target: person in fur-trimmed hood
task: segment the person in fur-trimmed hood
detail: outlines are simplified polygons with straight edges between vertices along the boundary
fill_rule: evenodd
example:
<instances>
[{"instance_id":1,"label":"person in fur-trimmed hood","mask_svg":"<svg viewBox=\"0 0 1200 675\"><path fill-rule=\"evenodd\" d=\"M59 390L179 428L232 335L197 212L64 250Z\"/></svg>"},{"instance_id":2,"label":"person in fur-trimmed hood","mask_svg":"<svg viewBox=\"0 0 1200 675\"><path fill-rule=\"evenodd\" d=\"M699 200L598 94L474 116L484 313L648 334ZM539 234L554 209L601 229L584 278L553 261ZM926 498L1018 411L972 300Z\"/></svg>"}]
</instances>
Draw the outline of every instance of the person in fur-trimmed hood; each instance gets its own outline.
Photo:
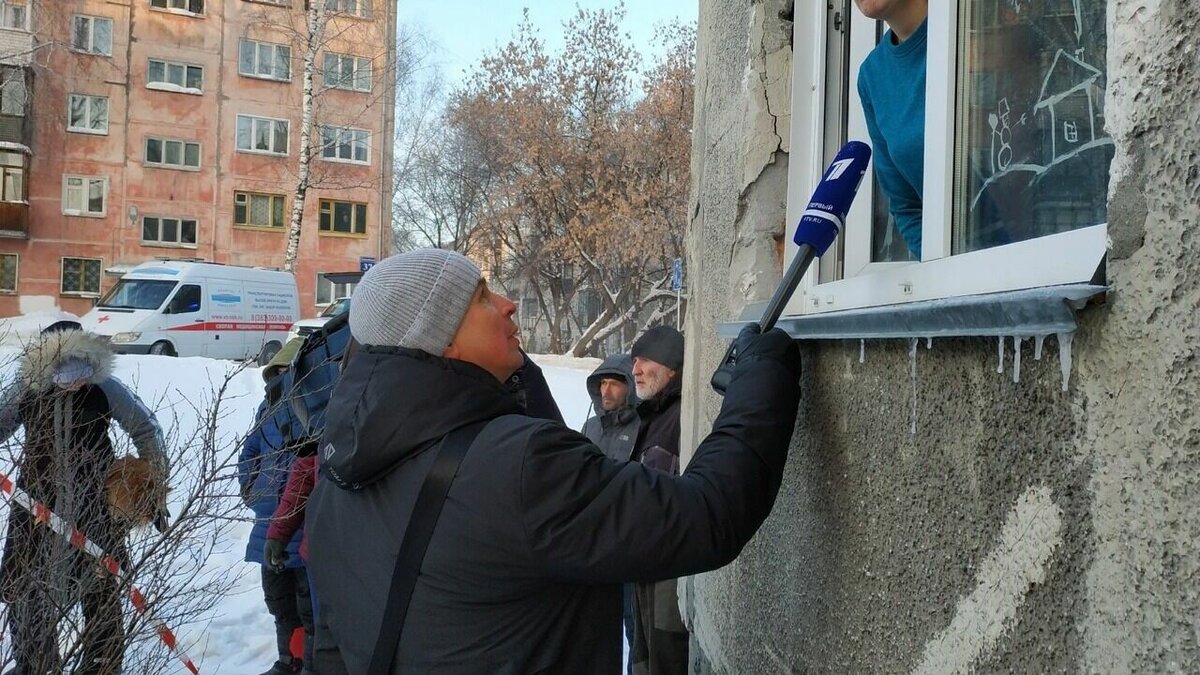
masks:
<instances>
[{"instance_id":1,"label":"person in fur-trimmed hood","mask_svg":"<svg viewBox=\"0 0 1200 675\"><path fill-rule=\"evenodd\" d=\"M110 420L115 420L131 438L142 460L147 460L161 488L153 492L164 495L168 469L161 430L155 418L137 396L111 375L113 354L104 339L84 332L76 321L62 321L49 326L21 355L17 377L0 398L0 441L7 441L22 425L25 431L23 448L17 461L19 473L16 485L79 530L107 552L125 564L124 536L130 524L114 514L106 501L105 484L116 457L109 433ZM0 569L0 596L9 606L16 671L25 675L64 672L57 645L58 623L76 602L81 602L84 619L80 659L76 672L108 675L121 671L124 647L121 594L117 579L100 572L96 560L75 550L49 528L37 524L29 511L10 502L7 540ZM165 500L153 506L155 527L166 529Z\"/></svg>"}]
</instances>

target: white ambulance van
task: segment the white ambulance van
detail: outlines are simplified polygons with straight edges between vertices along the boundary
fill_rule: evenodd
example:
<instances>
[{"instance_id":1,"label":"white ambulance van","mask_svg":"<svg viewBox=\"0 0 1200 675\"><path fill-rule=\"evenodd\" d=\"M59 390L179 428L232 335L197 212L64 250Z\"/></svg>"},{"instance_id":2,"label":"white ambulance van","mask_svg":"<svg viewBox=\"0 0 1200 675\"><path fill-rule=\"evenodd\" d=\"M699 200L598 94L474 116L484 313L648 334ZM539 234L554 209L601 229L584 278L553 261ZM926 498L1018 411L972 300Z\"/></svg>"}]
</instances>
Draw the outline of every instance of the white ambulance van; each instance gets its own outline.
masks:
<instances>
[{"instance_id":1,"label":"white ambulance van","mask_svg":"<svg viewBox=\"0 0 1200 675\"><path fill-rule=\"evenodd\" d=\"M297 288L292 274L280 271L189 261L162 260L140 264L123 276L81 320L84 329L109 338L116 353L207 357L229 359L258 359L261 364L269 361L287 339L292 324L300 318Z\"/></svg>"}]
</instances>

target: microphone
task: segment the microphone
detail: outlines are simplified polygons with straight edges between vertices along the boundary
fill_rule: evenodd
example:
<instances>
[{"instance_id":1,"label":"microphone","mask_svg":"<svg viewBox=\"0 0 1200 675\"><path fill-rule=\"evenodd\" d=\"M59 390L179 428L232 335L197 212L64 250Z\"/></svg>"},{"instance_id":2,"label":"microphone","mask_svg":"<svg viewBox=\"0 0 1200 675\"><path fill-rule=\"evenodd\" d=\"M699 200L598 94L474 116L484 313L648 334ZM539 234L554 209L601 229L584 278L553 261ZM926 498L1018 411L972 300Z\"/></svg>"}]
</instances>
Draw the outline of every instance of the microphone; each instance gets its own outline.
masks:
<instances>
[{"instance_id":1,"label":"microphone","mask_svg":"<svg viewBox=\"0 0 1200 675\"><path fill-rule=\"evenodd\" d=\"M824 254L844 227L845 219L865 175L871 155L871 147L860 141L850 141L842 148L826 170L799 222L793 240L800 247L771 298L758 324L762 332L770 330L775 324L813 260ZM716 392L723 395L731 379L737 360L736 339L729 347L720 365L712 376L711 385Z\"/></svg>"}]
</instances>

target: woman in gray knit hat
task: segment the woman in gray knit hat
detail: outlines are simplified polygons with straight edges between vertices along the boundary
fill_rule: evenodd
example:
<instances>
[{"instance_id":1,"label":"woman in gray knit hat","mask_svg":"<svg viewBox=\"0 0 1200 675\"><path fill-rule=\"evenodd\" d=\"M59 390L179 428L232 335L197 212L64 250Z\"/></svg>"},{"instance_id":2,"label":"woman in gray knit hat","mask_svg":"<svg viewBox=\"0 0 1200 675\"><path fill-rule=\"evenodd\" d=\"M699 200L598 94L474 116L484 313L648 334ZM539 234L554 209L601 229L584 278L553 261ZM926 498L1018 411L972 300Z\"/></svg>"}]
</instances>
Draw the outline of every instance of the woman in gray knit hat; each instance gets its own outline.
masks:
<instances>
[{"instance_id":1,"label":"woman in gray knit hat","mask_svg":"<svg viewBox=\"0 0 1200 675\"><path fill-rule=\"evenodd\" d=\"M798 403L799 356L793 341L780 331L746 331L739 338L739 362L714 429L680 477L668 477L637 464L609 459L584 437L555 421L530 418L503 383L523 363L513 302L489 289L473 262L454 252L422 249L388 258L370 269L354 292L350 329L361 347L349 364L329 404L327 426L319 454L323 476L308 504L309 570L318 600L315 668L323 675L367 672L381 637L397 637L398 648L381 650L383 668L370 673L617 673L621 668L621 583L678 577L714 569L733 559L769 513L779 486ZM397 555L417 498L443 438L465 426L477 430L453 478L419 568L401 631L383 621Z\"/></svg>"}]
</instances>

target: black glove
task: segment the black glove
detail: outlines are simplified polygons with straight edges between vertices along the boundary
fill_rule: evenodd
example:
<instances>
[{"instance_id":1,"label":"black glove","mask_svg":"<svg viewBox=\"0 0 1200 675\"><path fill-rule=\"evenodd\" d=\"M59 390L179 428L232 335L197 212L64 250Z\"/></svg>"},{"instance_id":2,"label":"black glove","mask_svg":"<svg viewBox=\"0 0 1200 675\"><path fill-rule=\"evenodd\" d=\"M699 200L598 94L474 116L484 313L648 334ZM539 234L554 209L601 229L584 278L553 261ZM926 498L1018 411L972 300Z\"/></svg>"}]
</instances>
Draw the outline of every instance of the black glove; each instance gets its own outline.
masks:
<instances>
[{"instance_id":1,"label":"black glove","mask_svg":"<svg viewBox=\"0 0 1200 675\"><path fill-rule=\"evenodd\" d=\"M777 327L760 334L760 328L755 322L744 327L735 340L738 365L759 361L771 361L788 369L794 379L799 379L801 372L801 361L798 347L794 339L781 329Z\"/></svg>"},{"instance_id":2,"label":"black glove","mask_svg":"<svg viewBox=\"0 0 1200 675\"><path fill-rule=\"evenodd\" d=\"M240 497L243 504L248 508L253 508L252 485L252 481L248 481L240 487Z\"/></svg>"},{"instance_id":3,"label":"black glove","mask_svg":"<svg viewBox=\"0 0 1200 675\"><path fill-rule=\"evenodd\" d=\"M281 573L285 570L286 564L288 558L287 549L287 542L274 539L268 539L264 547L264 560L265 564L272 572Z\"/></svg>"},{"instance_id":4,"label":"black glove","mask_svg":"<svg viewBox=\"0 0 1200 675\"><path fill-rule=\"evenodd\" d=\"M162 508L157 513L153 522L153 524L157 531L161 533L165 532L169 526L169 519L170 515L168 510L166 508Z\"/></svg>"}]
</instances>

